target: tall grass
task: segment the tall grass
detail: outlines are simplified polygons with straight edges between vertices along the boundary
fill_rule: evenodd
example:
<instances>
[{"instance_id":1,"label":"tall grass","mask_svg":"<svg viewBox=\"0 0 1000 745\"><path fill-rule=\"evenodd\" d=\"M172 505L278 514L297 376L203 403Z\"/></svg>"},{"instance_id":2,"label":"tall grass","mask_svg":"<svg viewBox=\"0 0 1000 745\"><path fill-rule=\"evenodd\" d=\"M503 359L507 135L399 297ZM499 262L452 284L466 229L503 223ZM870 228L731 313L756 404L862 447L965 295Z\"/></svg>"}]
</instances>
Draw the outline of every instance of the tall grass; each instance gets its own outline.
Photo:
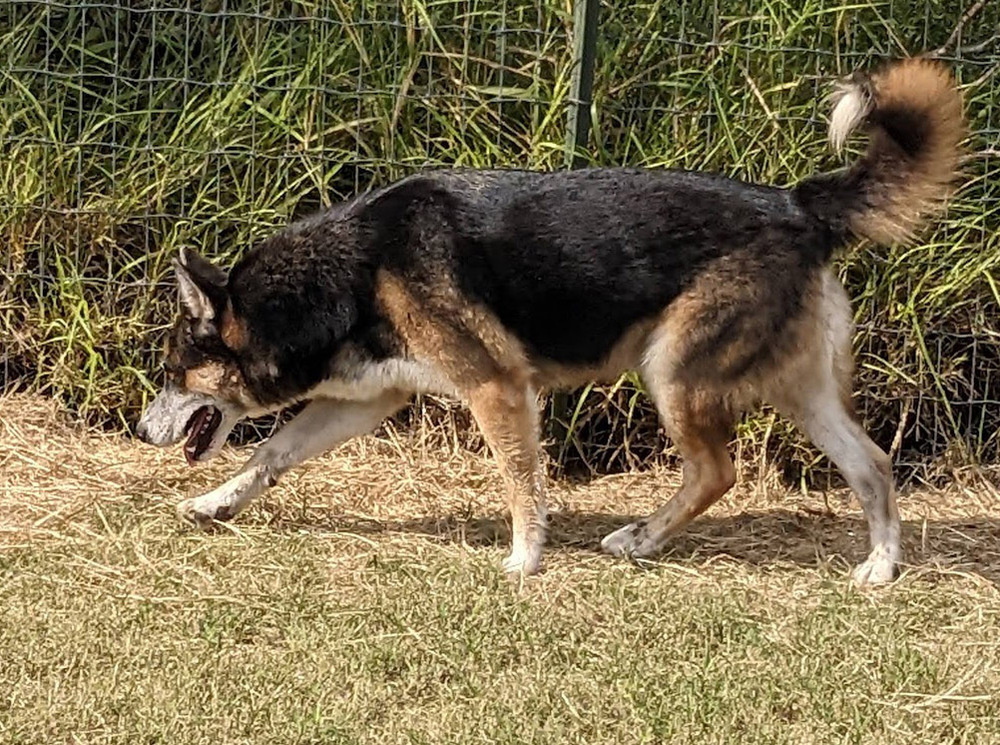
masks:
<instances>
[{"instance_id":1,"label":"tall grass","mask_svg":"<svg viewBox=\"0 0 1000 745\"><path fill-rule=\"evenodd\" d=\"M561 167L571 54L571 6L567 0L236 2L111 4L8 2L0 5L0 323L0 375L6 387L28 386L56 396L89 420L127 427L156 383L155 363L160 334L173 308L168 279L169 259L181 244L192 244L227 263L258 238L292 218L427 165ZM590 157L594 163L709 168L756 181L787 182L836 163L824 144L823 100L830 78L882 58L941 46L962 16L956 3L929 0L868 4L666 0L603 6ZM956 53L996 32L1000 11L989 3L967 22L949 51L967 94L973 130L968 184L940 227L916 249L857 250L840 265L858 308L861 405L879 440L905 461L924 463L948 455L965 461L997 457L998 371L996 263L1000 205L997 155L997 45ZM565 458L604 468L645 460L663 447L652 411L631 377L614 386L589 388L571 399L569 436L555 448ZM775 421L765 416L745 423L741 442L800 466L813 462L811 450L773 451Z\"/></svg>"}]
</instances>

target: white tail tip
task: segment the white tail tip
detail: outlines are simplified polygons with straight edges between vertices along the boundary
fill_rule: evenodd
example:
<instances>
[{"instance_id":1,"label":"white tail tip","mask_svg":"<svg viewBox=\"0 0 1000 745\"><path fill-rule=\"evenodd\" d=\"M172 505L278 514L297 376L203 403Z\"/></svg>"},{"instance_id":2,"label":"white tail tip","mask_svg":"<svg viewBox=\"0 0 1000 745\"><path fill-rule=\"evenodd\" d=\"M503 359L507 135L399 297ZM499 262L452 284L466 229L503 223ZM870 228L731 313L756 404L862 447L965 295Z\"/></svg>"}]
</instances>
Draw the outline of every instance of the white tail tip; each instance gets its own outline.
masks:
<instances>
[{"instance_id":1,"label":"white tail tip","mask_svg":"<svg viewBox=\"0 0 1000 745\"><path fill-rule=\"evenodd\" d=\"M854 82L839 85L834 95L835 104L831 115L829 129L829 139L834 150L838 152L842 149L849 135L865 118L870 112L872 103L870 95L866 92L862 86Z\"/></svg>"}]
</instances>

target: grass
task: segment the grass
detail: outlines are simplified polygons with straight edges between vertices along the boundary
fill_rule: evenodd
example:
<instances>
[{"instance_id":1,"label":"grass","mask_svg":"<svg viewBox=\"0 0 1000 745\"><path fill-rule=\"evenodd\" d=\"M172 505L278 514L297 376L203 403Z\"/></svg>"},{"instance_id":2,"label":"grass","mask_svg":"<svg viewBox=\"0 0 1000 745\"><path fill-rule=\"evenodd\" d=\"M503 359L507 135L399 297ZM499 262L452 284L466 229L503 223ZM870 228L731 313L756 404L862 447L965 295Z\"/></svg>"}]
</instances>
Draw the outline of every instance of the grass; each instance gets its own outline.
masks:
<instances>
[{"instance_id":1,"label":"grass","mask_svg":"<svg viewBox=\"0 0 1000 745\"><path fill-rule=\"evenodd\" d=\"M199 8L17 2L0 4L0 278L0 386L44 391L93 424L127 430L158 381L155 357L174 302L167 291L169 259L186 243L226 263L288 219L428 165L561 167L572 44L571 7L565 0L469 0L313 3L232 2ZM938 0L768 2L752 6L738 0L603 4L593 105L594 131L586 156L593 163L713 169L746 179L785 183L836 164L824 140L824 99L832 78L891 56L938 47L952 36L964 9ZM998 207L996 45L980 44L996 32L1000 8L988 2L971 15L944 54L963 83L972 133L967 183L945 219L915 249L856 249L839 265L858 312L859 385L867 424L883 447L898 439L899 460L931 469L943 461L991 462L998 453L999 399ZM654 414L633 377L616 386L587 388L568 402L573 426L555 454L597 470L615 470L655 460L662 449ZM808 473L816 453L798 445L775 451L774 420L751 419L740 429L743 446Z\"/></svg>"},{"instance_id":2,"label":"grass","mask_svg":"<svg viewBox=\"0 0 1000 745\"><path fill-rule=\"evenodd\" d=\"M676 487L677 473L663 469L550 486L556 509L546 573L519 586L504 580L497 569L507 532L498 510L500 484L481 452L437 446L392 432L359 441L296 471L228 530L196 534L176 524L171 504L221 479L240 459L232 450L201 470L188 470L179 456L65 423L50 401L8 396L0 403L0 743L136 743L345 742L414 743L597 743L682 741L696 743L986 743L1000 741L1000 552L996 493L975 474L959 472L947 493L921 488L903 494L904 539L910 564L900 580L888 589L861 593L846 582L847 566L864 555L863 523L843 492L791 494L773 478L751 479L677 539L664 559L637 567L597 554L597 539L627 516L648 510Z\"/></svg>"}]
</instances>

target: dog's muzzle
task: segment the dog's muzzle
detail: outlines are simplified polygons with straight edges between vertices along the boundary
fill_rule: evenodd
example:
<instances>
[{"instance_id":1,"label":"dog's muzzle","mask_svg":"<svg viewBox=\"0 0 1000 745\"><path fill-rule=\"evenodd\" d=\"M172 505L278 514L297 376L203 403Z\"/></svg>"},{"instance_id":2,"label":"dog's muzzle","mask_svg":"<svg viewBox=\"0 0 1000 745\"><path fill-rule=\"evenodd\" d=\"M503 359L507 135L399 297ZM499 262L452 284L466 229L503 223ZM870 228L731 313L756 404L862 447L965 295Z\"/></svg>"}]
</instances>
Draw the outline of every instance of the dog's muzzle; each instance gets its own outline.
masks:
<instances>
[{"instance_id":1,"label":"dog's muzzle","mask_svg":"<svg viewBox=\"0 0 1000 745\"><path fill-rule=\"evenodd\" d=\"M136 435L141 441L155 446L164 447L172 445L185 437L185 430L193 414L202 407L215 404L213 399L202 394L184 391L169 381L146 408L136 428Z\"/></svg>"},{"instance_id":2,"label":"dog's muzzle","mask_svg":"<svg viewBox=\"0 0 1000 745\"><path fill-rule=\"evenodd\" d=\"M141 420L137 425L135 433L137 438L144 443L151 444L150 441L147 426L145 422Z\"/></svg>"}]
</instances>

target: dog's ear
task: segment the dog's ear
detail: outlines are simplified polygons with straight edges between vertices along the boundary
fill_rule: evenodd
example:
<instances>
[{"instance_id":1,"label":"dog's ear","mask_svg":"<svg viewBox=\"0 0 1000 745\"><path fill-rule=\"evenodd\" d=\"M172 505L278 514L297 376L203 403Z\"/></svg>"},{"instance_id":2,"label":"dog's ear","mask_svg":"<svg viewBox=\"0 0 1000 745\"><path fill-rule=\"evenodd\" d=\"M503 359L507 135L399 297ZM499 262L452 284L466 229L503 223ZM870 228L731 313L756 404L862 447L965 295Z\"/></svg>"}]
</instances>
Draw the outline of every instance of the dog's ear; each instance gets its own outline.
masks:
<instances>
[{"instance_id":1,"label":"dog's ear","mask_svg":"<svg viewBox=\"0 0 1000 745\"><path fill-rule=\"evenodd\" d=\"M183 310L191 318L199 322L195 328L205 335L216 332L216 322L225 306L227 298L227 276L223 271L191 249L185 247L180 250L179 256L173 263L178 282L179 296Z\"/></svg>"}]
</instances>

